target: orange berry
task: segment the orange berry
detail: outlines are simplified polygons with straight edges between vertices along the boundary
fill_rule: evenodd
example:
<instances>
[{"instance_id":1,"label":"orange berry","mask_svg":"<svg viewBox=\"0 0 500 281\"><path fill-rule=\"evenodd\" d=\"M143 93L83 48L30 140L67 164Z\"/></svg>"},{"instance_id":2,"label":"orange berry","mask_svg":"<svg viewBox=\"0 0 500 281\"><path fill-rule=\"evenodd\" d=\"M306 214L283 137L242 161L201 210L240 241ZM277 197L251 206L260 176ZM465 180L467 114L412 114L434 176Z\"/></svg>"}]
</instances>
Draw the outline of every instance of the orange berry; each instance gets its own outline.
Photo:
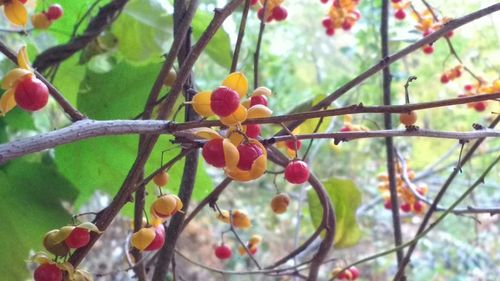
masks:
<instances>
[{"instance_id":1,"label":"orange berry","mask_svg":"<svg viewBox=\"0 0 500 281\"><path fill-rule=\"evenodd\" d=\"M414 125L415 124L417 119L417 114L413 111L408 112L410 113L401 113L400 116L400 121L403 125L408 126Z\"/></svg>"},{"instance_id":2,"label":"orange berry","mask_svg":"<svg viewBox=\"0 0 500 281\"><path fill-rule=\"evenodd\" d=\"M273 199L271 201L271 207L274 213L279 214L285 213L287 209L290 202L290 200L289 196L283 193L280 193L273 197Z\"/></svg>"},{"instance_id":3,"label":"orange berry","mask_svg":"<svg viewBox=\"0 0 500 281\"><path fill-rule=\"evenodd\" d=\"M157 186L162 187L166 185L168 183L169 177L168 173L164 171L163 171L158 174L154 176L153 181Z\"/></svg>"}]
</instances>

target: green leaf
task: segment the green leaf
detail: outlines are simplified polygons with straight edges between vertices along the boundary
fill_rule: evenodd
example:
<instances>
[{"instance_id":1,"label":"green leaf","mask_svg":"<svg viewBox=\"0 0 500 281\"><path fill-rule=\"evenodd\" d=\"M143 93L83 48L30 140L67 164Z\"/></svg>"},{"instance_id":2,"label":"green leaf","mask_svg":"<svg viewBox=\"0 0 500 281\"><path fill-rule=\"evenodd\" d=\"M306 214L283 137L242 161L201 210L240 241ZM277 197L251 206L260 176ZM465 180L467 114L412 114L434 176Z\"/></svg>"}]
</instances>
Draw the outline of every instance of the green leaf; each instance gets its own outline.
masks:
<instances>
[{"instance_id":1,"label":"green leaf","mask_svg":"<svg viewBox=\"0 0 500 281\"><path fill-rule=\"evenodd\" d=\"M101 190L112 196L117 192L136 158L139 136L130 136L114 136L91 139L58 147L56 151L56 162L60 171L80 190L80 196L77 201L77 206L85 202L97 190ZM125 62L120 62L110 72L99 74L88 70L78 96L78 109L91 118L100 120L113 119L131 119L142 111L151 87L161 67L159 63L142 66L133 66ZM162 150L171 149L164 154L165 162L174 157L181 151L179 147L174 147L170 142L171 137L161 136L145 168L146 176L160 167L161 155ZM194 194L194 199L199 199L205 196L211 189L212 183L200 163ZM176 192L179 186L183 168L183 160L169 170L170 180L167 189L172 192ZM148 188L149 193L148 204L154 199L155 189L151 183ZM126 210L125 214L132 215L132 209L130 205Z\"/></svg>"},{"instance_id":2,"label":"green leaf","mask_svg":"<svg viewBox=\"0 0 500 281\"><path fill-rule=\"evenodd\" d=\"M63 177L52 167L38 163L31 163L21 160L15 160L0 168L0 180L1 184L0 193L2 200L0 207L0 248L5 253L0 256L0 272L2 272L2 280L25 280L28 275L27 267L23 265L29 257L29 250L43 250L42 240L45 233L52 229L66 225L70 220L70 215L62 206L62 201L73 202L77 195L77 191L72 184Z\"/></svg>"},{"instance_id":3,"label":"green leaf","mask_svg":"<svg viewBox=\"0 0 500 281\"><path fill-rule=\"evenodd\" d=\"M332 204L334 206L336 219L336 231L334 245L337 248L343 248L353 246L359 241L361 234L359 227L356 221L356 211L361 203L361 193L351 180L331 178L323 182L324 187L328 194ZM310 213L313 224L317 227L321 223L323 211L318 197L315 191L312 189L308 191L308 200Z\"/></svg>"},{"instance_id":4,"label":"green leaf","mask_svg":"<svg viewBox=\"0 0 500 281\"><path fill-rule=\"evenodd\" d=\"M167 44L168 40L171 36L173 23L172 17L167 14L164 4L159 1L133 0L129 2L120 16L112 26L112 32L118 41L118 48L122 55L129 61L145 63L160 57L164 54L169 46Z\"/></svg>"},{"instance_id":5,"label":"green leaf","mask_svg":"<svg viewBox=\"0 0 500 281\"><path fill-rule=\"evenodd\" d=\"M223 29L219 29L210 41L205 50L209 57L213 60L218 64L229 69L231 65L232 59L232 54L230 41L229 36ZM193 33L194 37L198 40L209 24L213 17L213 15L209 13L204 11L198 10L193 20Z\"/></svg>"}]
</instances>

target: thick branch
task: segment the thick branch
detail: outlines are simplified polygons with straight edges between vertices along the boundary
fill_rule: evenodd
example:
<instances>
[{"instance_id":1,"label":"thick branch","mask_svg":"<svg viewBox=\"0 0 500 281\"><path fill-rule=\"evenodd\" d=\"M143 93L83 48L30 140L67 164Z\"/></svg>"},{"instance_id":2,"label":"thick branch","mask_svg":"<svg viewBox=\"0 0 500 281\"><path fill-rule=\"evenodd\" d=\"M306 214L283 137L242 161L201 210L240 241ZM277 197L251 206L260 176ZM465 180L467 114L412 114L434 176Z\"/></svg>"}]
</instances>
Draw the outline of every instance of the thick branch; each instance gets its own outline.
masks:
<instances>
[{"instance_id":1,"label":"thick branch","mask_svg":"<svg viewBox=\"0 0 500 281\"><path fill-rule=\"evenodd\" d=\"M129 0L114 0L102 7L94 18L90 22L83 34L75 37L70 41L64 45L60 45L50 48L39 54L33 63L33 65L38 71L43 72L49 67L65 60L84 48L88 44L96 38L114 22L128 1Z\"/></svg>"},{"instance_id":2,"label":"thick branch","mask_svg":"<svg viewBox=\"0 0 500 281\"><path fill-rule=\"evenodd\" d=\"M386 163L388 174L391 208L394 237L394 242L396 247L402 244L401 224L400 219L397 188L396 185L396 179L394 163L395 164L393 138L391 137L385 137L386 155ZM381 15L381 24L380 28L381 34L381 44L382 58L385 58L389 56L389 43L388 26L389 0L382 0ZM383 102L386 106L391 104L391 80L390 67L389 65L383 69ZM384 126L386 130L392 129L391 113L384 113ZM400 263L403 257L403 251L399 249L396 253L397 262Z\"/></svg>"}]
</instances>

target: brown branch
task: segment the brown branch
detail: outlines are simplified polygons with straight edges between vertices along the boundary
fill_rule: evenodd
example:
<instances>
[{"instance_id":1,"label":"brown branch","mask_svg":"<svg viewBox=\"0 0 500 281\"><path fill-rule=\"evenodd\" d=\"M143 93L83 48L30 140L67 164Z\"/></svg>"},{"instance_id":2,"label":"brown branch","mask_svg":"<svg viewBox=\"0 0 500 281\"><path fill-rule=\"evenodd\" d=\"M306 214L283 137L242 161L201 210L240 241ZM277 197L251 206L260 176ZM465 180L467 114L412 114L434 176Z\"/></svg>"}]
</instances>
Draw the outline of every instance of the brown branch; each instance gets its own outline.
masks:
<instances>
[{"instance_id":1,"label":"brown branch","mask_svg":"<svg viewBox=\"0 0 500 281\"><path fill-rule=\"evenodd\" d=\"M391 208L394 237L394 242L396 247L402 244L402 238L397 189L396 184L396 177L394 163L395 163L394 154L394 146L392 137L385 137L386 155L386 165L388 173ZM389 42L388 28L389 0L382 0L381 15L381 23L380 27L381 35L381 53L383 59L389 56L389 49L388 40ZM384 105L391 105L391 80L390 65L389 65L383 69L383 99ZM384 120L385 130L392 130L392 121L390 113L384 113ZM403 251L399 249L396 253L397 261L399 265L403 257ZM406 88L406 98L408 104L409 102L408 93Z\"/></svg>"},{"instance_id":2,"label":"brown branch","mask_svg":"<svg viewBox=\"0 0 500 281\"><path fill-rule=\"evenodd\" d=\"M254 59L254 70L253 68L254 74L254 89L258 87L259 85L259 61L261 45L265 28L266 24L266 17L267 13L266 13L268 2L268 0L265 0L262 8L264 12L263 11L262 17L260 21L260 24L258 38L255 52L253 57Z\"/></svg>"},{"instance_id":3,"label":"brown branch","mask_svg":"<svg viewBox=\"0 0 500 281\"><path fill-rule=\"evenodd\" d=\"M236 71L238 62L238 59L245 32L246 26L250 5L250 0L245 0L244 7L240 24L239 30L235 47L233 55L232 62L230 70L231 73Z\"/></svg>"},{"instance_id":4,"label":"brown branch","mask_svg":"<svg viewBox=\"0 0 500 281\"><path fill-rule=\"evenodd\" d=\"M41 72L43 72L52 65L55 65L67 59L85 47L96 38L114 22L128 1L129 0L114 0L102 7L94 18L90 22L83 34L72 38L68 43L50 48L39 54L33 63L34 68Z\"/></svg>"},{"instance_id":5,"label":"brown branch","mask_svg":"<svg viewBox=\"0 0 500 281\"><path fill-rule=\"evenodd\" d=\"M64 97L45 77L35 70L35 74L37 78L41 80L49 89L49 93L54 99L59 104L66 114L70 117L71 121L75 122L87 118L71 105ZM17 65L17 57L15 53L2 42L0 40L0 51L10 60Z\"/></svg>"},{"instance_id":6,"label":"brown branch","mask_svg":"<svg viewBox=\"0 0 500 281\"><path fill-rule=\"evenodd\" d=\"M378 63L356 77L342 86L311 108L311 110L318 110L322 108L327 107L334 101L356 86L375 74L379 71L391 64L422 47L435 41L449 32L468 23L500 10L500 2L492 5L467 15L450 21L437 31L425 37L411 45L390 56L384 58ZM301 124L304 120L299 120L288 125L288 129L292 130ZM285 130L281 130L278 134L279 135L285 134Z\"/></svg>"},{"instance_id":7,"label":"brown branch","mask_svg":"<svg viewBox=\"0 0 500 281\"><path fill-rule=\"evenodd\" d=\"M429 222L432 215L435 211L439 203L459 171L459 169L454 169L448 178L439 191L434 200L428 211L424 217L419 227L415 236L422 234L425 230L426 227ZM417 241L416 241L410 245L400 266L397 273L394 278L394 280L401 280L403 273L404 269L409 262L412 255L417 245ZM464 156L461 160L458 166L463 167L465 163L469 160L480 145L485 139L481 138L476 141L469 150ZM489 128L494 128L500 121L500 116L496 116L498 117L490 124Z\"/></svg>"}]
</instances>

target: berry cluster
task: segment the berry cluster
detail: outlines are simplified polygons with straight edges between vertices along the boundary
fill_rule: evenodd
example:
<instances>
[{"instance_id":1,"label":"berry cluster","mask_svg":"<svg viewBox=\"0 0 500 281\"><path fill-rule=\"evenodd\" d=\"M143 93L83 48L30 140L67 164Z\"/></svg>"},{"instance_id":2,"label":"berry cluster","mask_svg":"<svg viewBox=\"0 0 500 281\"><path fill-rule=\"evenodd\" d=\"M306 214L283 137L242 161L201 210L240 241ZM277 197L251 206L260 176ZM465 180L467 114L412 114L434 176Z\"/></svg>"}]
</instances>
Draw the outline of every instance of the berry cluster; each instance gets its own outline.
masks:
<instances>
[{"instance_id":1,"label":"berry cluster","mask_svg":"<svg viewBox=\"0 0 500 281\"><path fill-rule=\"evenodd\" d=\"M333 36L336 29L342 29L348 32L361 17L361 15L357 7L360 1L358 0L334 0L328 12L328 16L324 19L323 18L322 24L325 29L325 33L329 36ZM329 2L328 0L321 0L321 2L325 4Z\"/></svg>"},{"instance_id":2,"label":"berry cluster","mask_svg":"<svg viewBox=\"0 0 500 281\"><path fill-rule=\"evenodd\" d=\"M212 91L203 91L196 94L190 103L198 114L203 117L210 117L215 116L229 128L225 131L218 132L210 128L200 128L194 133L197 137L208 140L203 146L202 155L206 162L214 167L223 168L228 176L235 180L242 181L248 181L256 179L263 175L267 167L267 150L256 138L260 135L260 125L240 125L248 118L262 118L269 117L273 112L267 107L268 103L267 97L271 95L269 88L261 87L254 90L250 98L242 101L246 96L248 88L248 81L242 73L234 72L224 79L221 86Z\"/></svg>"},{"instance_id":3,"label":"berry cluster","mask_svg":"<svg viewBox=\"0 0 500 281\"><path fill-rule=\"evenodd\" d=\"M496 79L492 83L488 84L486 82L473 84L468 84L464 86L465 92L457 97L474 96L480 94L488 94L500 92L500 79ZM480 101L476 102L472 102L467 104L468 108L472 108L478 112L482 112L486 110L488 104L487 101Z\"/></svg>"},{"instance_id":4,"label":"berry cluster","mask_svg":"<svg viewBox=\"0 0 500 281\"><path fill-rule=\"evenodd\" d=\"M341 268L337 268L333 270L332 275L334 277L337 279L342 280L354 280L358 279L360 274L358 269L354 266L351 266L351 267L343 271L340 270L342 270Z\"/></svg>"},{"instance_id":5,"label":"berry cluster","mask_svg":"<svg viewBox=\"0 0 500 281\"><path fill-rule=\"evenodd\" d=\"M413 212L417 214L421 214L425 211L425 207L423 203L417 199L402 178L402 168L398 162L395 166L397 191L399 200L401 203L400 208L404 213ZM384 207L387 209L391 209L392 207L390 199L389 182L387 174L382 174L377 177L379 181L378 188L381 193L384 200ZM425 196L428 190L427 186L425 184L421 184L416 187L416 190L420 195ZM407 167L406 172L410 180L414 179L415 175L411 168Z\"/></svg>"},{"instance_id":6,"label":"berry cluster","mask_svg":"<svg viewBox=\"0 0 500 281\"><path fill-rule=\"evenodd\" d=\"M162 171L155 175L153 181L160 189L160 194L151 205L150 209L151 219L151 223L145 222L141 228L131 236L131 242L132 246L141 251L154 251L159 249L164 245L165 239L165 229L163 223L182 209L183 205L182 201L176 195L170 194L165 195L161 194L161 189L167 185L169 178L167 171Z\"/></svg>"},{"instance_id":7,"label":"berry cluster","mask_svg":"<svg viewBox=\"0 0 500 281\"><path fill-rule=\"evenodd\" d=\"M41 252L32 257L32 261L39 264L34 273L34 281L62 281L63 279L64 272L70 276L70 280L81 280L83 281L92 280L91 276L86 272L81 270L76 270L68 262L60 263L56 262L58 257L64 257L68 256L71 250L81 248L87 245L90 240L90 232L100 233L99 229L93 224L89 222L85 222L75 226L73 225L61 227L62 228L52 230L46 233L43 239L43 244L46 250L54 255L57 258L53 260L45 253Z\"/></svg>"},{"instance_id":8,"label":"berry cluster","mask_svg":"<svg viewBox=\"0 0 500 281\"><path fill-rule=\"evenodd\" d=\"M395 12L394 13L394 17L398 20L403 20L406 18L406 14L405 9L407 9L410 5L410 1L395 0L391 0L392 7Z\"/></svg>"},{"instance_id":9,"label":"berry cluster","mask_svg":"<svg viewBox=\"0 0 500 281\"><path fill-rule=\"evenodd\" d=\"M48 103L49 91L45 84L35 76L34 70L30 66L25 46L20 49L17 58L19 67L11 70L5 76L2 82L2 89L6 90L0 99L0 114L4 115L11 110L17 105L23 109L30 112L40 110Z\"/></svg>"},{"instance_id":10,"label":"berry cluster","mask_svg":"<svg viewBox=\"0 0 500 281\"><path fill-rule=\"evenodd\" d=\"M34 14L31 16L31 20L34 28L39 29L46 29L50 27L53 22L61 18L63 14L63 8L58 4L54 4L50 6L49 7L47 11L43 11L39 13Z\"/></svg>"},{"instance_id":11,"label":"berry cluster","mask_svg":"<svg viewBox=\"0 0 500 281\"><path fill-rule=\"evenodd\" d=\"M247 247L251 255L255 255L258 249L258 247L261 243L262 241L262 237L259 235L252 235L252 236L246 244L246 249ZM246 254L246 252L245 247L241 246L239 246L238 250L240 255L242 256Z\"/></svg>"},{"instance_id":12,"label":"berry cluster","mask_svg":"<svg viewBox=\"0 0 500 281\"><path fill-rule=\"evenodd\" d=\"M258 17L261 21L265 17L265 22L270 22L274 20L277 21L281 21L285 20L288 16L288 12L282 5L285 0L267 0L267 5L264 11L265 0L251 0L250 4L253 6L259 3L260 7L257 14Z\"/></svg>"},{"instance_id":13,"label":"berry cluster","mask_svg":"<svg viewBox=\"0 0 500 281\"><path fill-rule=\"evenodd\" d=\"M463 66L459 65L447 71L441 75L440 79L441 83L445 84L458 78L461 77L462 71L462 67Z\"/></svg>"}]
</instances>

